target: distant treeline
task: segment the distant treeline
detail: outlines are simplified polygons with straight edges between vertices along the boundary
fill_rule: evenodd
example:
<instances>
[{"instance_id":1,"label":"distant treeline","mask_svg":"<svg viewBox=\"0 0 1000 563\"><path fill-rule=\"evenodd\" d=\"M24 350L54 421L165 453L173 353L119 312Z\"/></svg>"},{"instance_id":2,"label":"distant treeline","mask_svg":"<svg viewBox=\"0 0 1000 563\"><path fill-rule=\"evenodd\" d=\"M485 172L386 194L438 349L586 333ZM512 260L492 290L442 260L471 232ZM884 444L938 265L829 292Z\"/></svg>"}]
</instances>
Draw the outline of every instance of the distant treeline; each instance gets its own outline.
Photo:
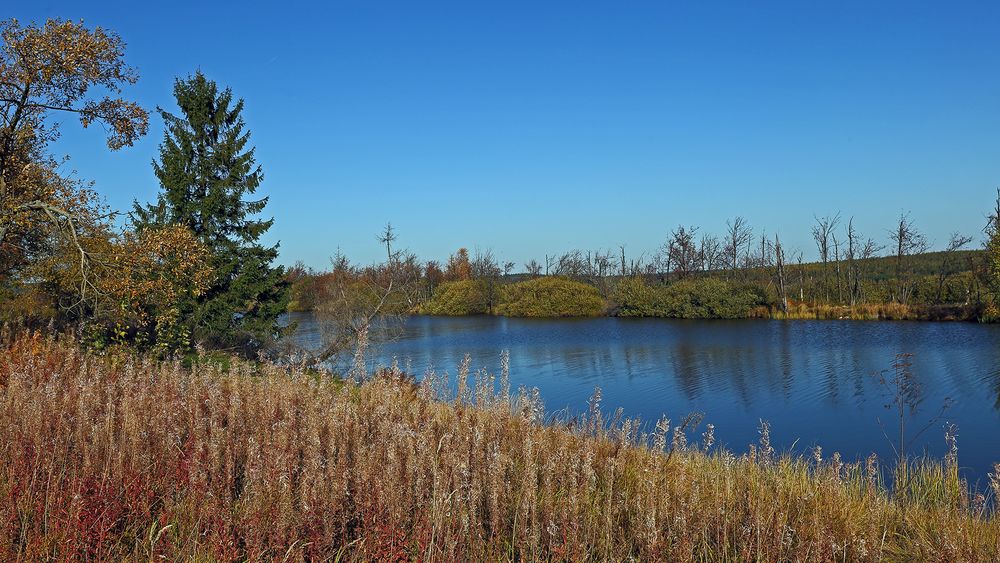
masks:
<instances>
[{"instance_id":1,"label":"distant treeline","mask_svg":"<svg viewBox=\"0 0 1000 563\"><path fill-rule=\"evenodd\" d=\"M410 253L392 250L396 237L390 225L380 238L386 245L386 262L360 268L338 253L330 271L313 271L299 264L289 270L293 311L317 310L345 300L365 304L369 313L451 315L498 315L518 317L615 316L681 318L819 318L965 320L991 320L995 292L989 251L968 249L973 237L954 234L943 251L927 252L928 244L904 213L890 233L888 247L860 237L852 221L842 222L839 215L817 219L812 233L821 260L804 263L801 251L788 255L778 237L755 236L744 218L730 220L725 238L699 234L697 227L677 227L654 256L629 258L623 246L614 251L587 252L576 250L545 258L544 264L532 260L516 271L513 263L500 263L490 251L457 250L443 266L435 261L422 261Z\"/></svg>"}]
</instances>

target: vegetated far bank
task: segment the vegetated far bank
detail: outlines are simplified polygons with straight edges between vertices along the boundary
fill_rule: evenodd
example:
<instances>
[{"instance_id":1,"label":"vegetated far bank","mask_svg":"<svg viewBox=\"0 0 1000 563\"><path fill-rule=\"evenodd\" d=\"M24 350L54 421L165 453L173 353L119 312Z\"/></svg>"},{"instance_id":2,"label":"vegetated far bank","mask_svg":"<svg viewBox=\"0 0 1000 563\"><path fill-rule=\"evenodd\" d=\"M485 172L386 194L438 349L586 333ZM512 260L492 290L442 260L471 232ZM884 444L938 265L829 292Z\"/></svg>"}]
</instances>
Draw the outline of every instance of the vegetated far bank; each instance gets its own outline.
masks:
<instances>
[{"instance_id":1,"label":"vegetated far bank","mask_svg":"<svg viewBox=\"0 0 1000 563\"><path fill-rule=\"evenodd\" d=\"M491 297L489 284L476 280L465 280L443 283L436 289L432 298L416 307L414 311L422 314L460 316L486 314L494 314L513 317L591 317L604 315L608 306L599 291L593 286L563 278L551 277L542 277L519 282L504 284Z\"/></svg>"},{"instance_id":2,"label":"vegetated far bank","mask_svg":"<svg viewBox=\"0 0 1000 563\"><path fill-rule=\"evenodd\" d=\"M575 275L477 275L471 266L458 280L444 275L437 279L415 267L407 300L395 299L392 313L453 316L494 315L513 317L581 317L606 316L693 319L816 319L965 321L992 320L991 294L976 266L986 256L980 250L946 256L942 253L912 256L913 274L906 279L906 303L893 299L901 291L891 258L877 258L855 268L871 272L871 279L850 288L834 277L829 285L824 284L822 264L802 264L791 268L783 300L769 269L759 268L728 272L698 272L679 278L668 274L598 275L586 272ZM292 310L307 310L349 292L364 290L373 310L379 295L366 280L374 275L371 270L345 268L333 274L298 271L292 282ZM378 271L383 278L389 269Z\"/></svg>"},{"instance_id":3,"label":"vegetated far bank","mask_svg":"<svg viewBox=\"0 0 1000 563\"><path fill-rule=\"evenodd\" d=\"M0 336L0 552L4 559L334 560L848 560L995 561L1000 555L1000 521L993 503L1000 484L993 473L992 490L978 496L958 476L958 459L913 461L895 470L896 488L888 487L882 473L894 471L874 458L847 464L836 455L806 459L773 452L766 427L748 453L739 456L713 446L713 429L688 419L674 425L664 418L653 427L601 417L597 395L589 411L574 424L542 424L544 409L534 392L507 395L507 373L498 374L499 394L490 380L459 369L459 397L446 397L447 383L433 375L419 384L393 372L358 377L361 383L234 359L228 369L196 362L191 370L129 352L85 353L74 343L34 334Z\"/></svg>"}]
</instances>

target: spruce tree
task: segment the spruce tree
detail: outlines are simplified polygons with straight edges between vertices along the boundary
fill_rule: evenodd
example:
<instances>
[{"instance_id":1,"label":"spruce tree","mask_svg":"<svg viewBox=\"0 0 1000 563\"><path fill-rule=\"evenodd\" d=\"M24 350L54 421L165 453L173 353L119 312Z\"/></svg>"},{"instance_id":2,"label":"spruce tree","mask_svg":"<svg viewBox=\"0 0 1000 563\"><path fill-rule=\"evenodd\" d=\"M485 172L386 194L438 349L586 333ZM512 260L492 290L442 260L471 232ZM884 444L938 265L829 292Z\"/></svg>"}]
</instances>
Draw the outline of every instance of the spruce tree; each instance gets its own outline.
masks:
<instances>
[{"instance_id":1,"label":"spruce tree","mask_svg":"<svg viewBox=\"0 0 1000 563\"><path fill-rule=\"evenodd\" d=\"M165 129L158 162L154 160L153 167L161 187L156 204L145 206L135 203L132 218L136 228L177 224L187 227L211 250L215 278L208 291L185 307L183 313L195 341L217 347L233 347L249 353L280 333L276 318L287 308L288 287L282 266L271 266L278 253L277 246L266 247L259 243L260 238L271 226L274 220L257 218L267 204L267 198L249 199L263 180L261 168L256 162L253 147L248 148L250 134L241 115L244 105L243 99L234 100L230 88L221 91L199 71L192 77L175 80L174 92L180 116L157 108L164 121Z\"/></svg>"}]
</instances>

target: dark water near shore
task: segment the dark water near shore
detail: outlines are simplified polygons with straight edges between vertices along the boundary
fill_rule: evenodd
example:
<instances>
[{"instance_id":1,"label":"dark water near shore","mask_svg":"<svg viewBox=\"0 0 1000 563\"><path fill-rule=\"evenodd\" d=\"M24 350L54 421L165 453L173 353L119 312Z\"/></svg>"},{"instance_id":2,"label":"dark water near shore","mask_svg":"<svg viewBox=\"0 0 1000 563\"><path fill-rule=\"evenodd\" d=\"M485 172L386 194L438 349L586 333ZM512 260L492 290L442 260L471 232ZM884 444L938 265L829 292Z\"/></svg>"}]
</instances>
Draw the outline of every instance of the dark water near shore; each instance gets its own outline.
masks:
<instances>
[{"instance_id":1,"label":"dark water near shore","mask_svg":"<svg viewBox=\"0 0 1000 563\"><path fill-rule=\"evenodd\" d=\"M493 317L412 317L407 322L399 338L377 349L378 360L387 365L394 356L420 376L430 368L454 375L465 353L472 356L472 369L483 368L499 374L501 350L510 351L511 384L539 388L548 414L564 408L571 414L583 411L596 386L601 388L606 411L622 407L625 415L653 422L664 413L675 421L696 410L705 414L705 422L715 424L717 439L738 453L757 440L758 419L770 421L775 448L802 451L820 444L826 457L838 450L849 461L875 452L887 460L894 454L876 419L886 421L888 434L894 437L893 414L884 407L890 400L875 374L891 367L897 353L912 353L912 370L922 387L923 401L916 416L908 422L911 434L922 428L948 398L953 402L944 419L927 430L909 451L945 455L942 423L946 420L959 426L959 461L966 478L983 483L994 462L1000 462L1000 327L974 324L834 321L696 321L649 319L513 319ZM322 336L309 314L294 314L291 319L300 323L296 339L305 346L319 346Z\"/></svg>"}]
</instances>

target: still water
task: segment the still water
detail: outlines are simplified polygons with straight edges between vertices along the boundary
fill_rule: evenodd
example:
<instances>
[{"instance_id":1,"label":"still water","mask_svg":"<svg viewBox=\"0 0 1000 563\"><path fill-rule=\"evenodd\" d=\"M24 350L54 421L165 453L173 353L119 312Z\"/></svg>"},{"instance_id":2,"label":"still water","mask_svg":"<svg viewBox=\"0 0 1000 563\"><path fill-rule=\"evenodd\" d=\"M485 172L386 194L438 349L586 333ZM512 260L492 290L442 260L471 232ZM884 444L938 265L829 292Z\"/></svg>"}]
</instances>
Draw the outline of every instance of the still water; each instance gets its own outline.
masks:
<instances>
[{"instance_id":1,"label":"still water","mask_svg":"<svg viewBox=\"0 0 1000 563\"><path fill-rule=\"evenodd\" d=\"M548 414L561 410L571 415L583 411L596 386L602 389L604 410L624 409L624 415L653 422L664 413L676 422L691 411L705 413L704 423L714 423L717 440L738 453L758 439L759 419L770 422L775 449L802 452L820 444L826 458L836 450L851 461L875 452L888 460L894 453L877 420L885 422L888 436L897 436L898 423L885 405L892 401L876 375L892 366L897 353L911 353L912 370L921 387L922 401L915 415L907 420L907 433L914 435L950 401L952 407L911 446L909 452L944 456L943 423L951 422L959 426L959 463L969 481L983 483L994 462L1000 462L1000 327L961 323L860 322L856 321L704 321L645 319L514 319L499 317L415 317L408 319L399 337L378 347L376 360L386 365L395 357L419 376L431 368L454 375L465 354L471 355L473 371L481 367L499 374L501 351L509 350L511 385L539 388ZM295 314L289 319L298 322L297 340L304 346L319 346L322 336L309 314Z\"/></svg>"}]
</instances>

